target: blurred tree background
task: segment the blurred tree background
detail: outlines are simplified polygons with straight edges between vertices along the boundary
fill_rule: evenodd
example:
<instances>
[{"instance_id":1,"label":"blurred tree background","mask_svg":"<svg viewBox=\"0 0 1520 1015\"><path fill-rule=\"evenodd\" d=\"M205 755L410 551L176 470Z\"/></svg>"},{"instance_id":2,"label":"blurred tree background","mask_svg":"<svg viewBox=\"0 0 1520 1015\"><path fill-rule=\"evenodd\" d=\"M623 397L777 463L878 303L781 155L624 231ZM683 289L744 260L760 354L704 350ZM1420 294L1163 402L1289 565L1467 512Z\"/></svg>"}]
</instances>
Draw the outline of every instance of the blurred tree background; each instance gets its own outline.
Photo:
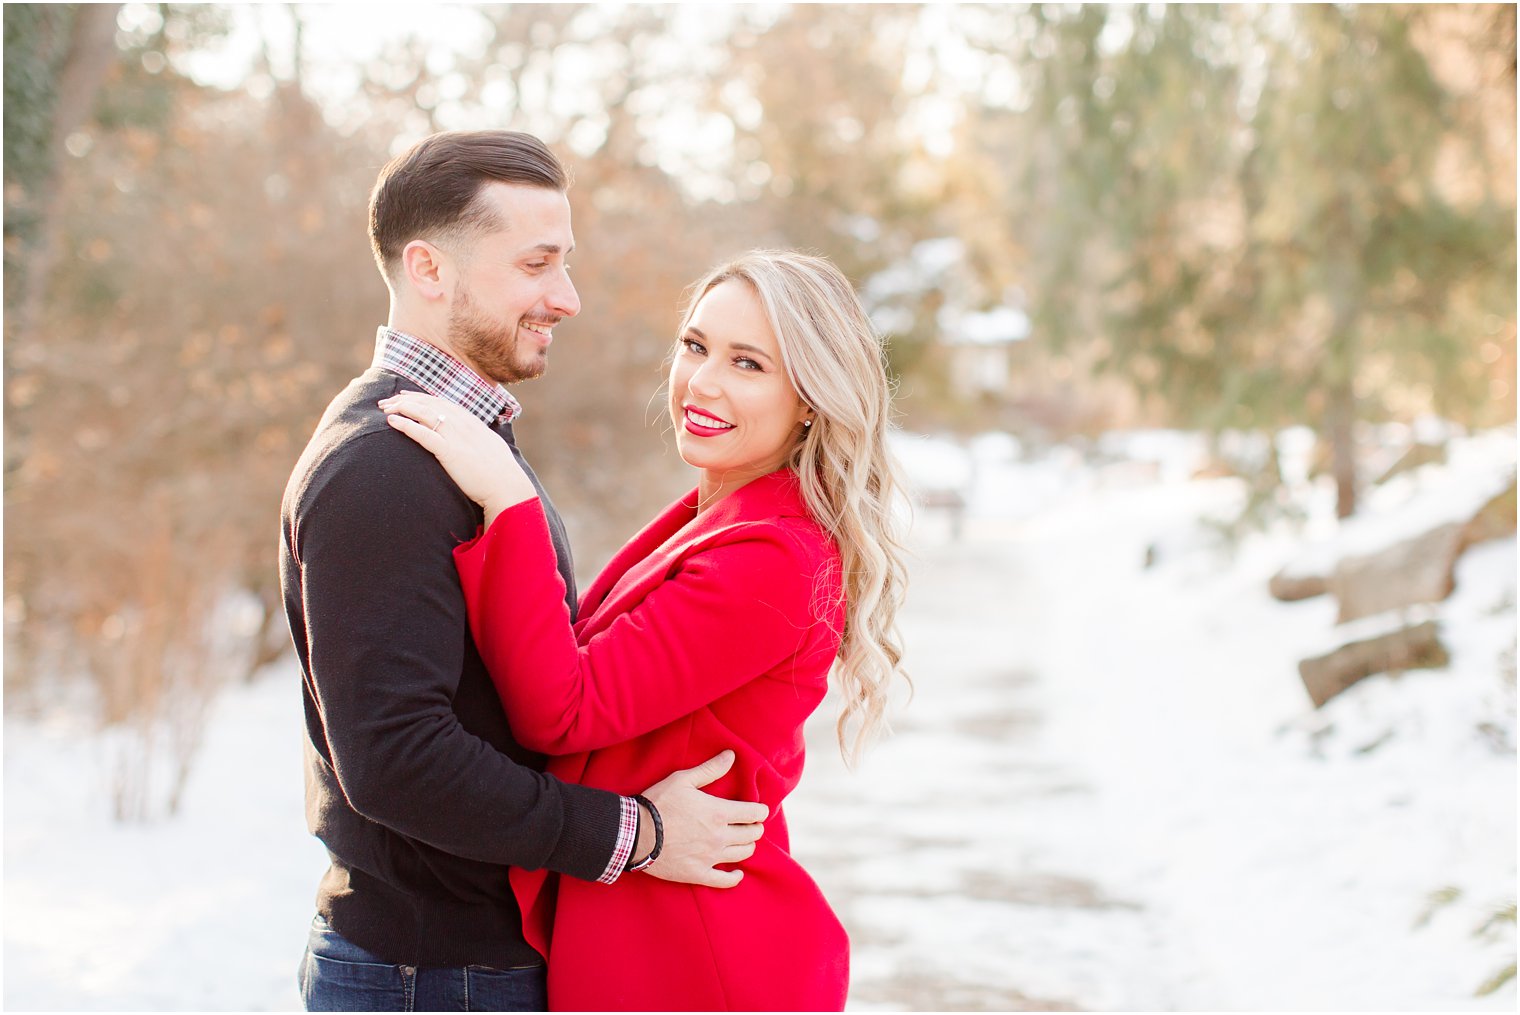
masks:
<instances>
[{"instance_id":1,"label":"blurred tree background","mask_svg":"<svg viewBox=\"0 0 1520 1015\"><path fill-rule=\"evenodd\" d=\"M431 130L499 125L539 133L571 164L582 315L562 327L549 374L526 389L522 439L570 522L585 573L685 483L656 393L684 287L715 260L753 246L803 247L832 257L854 279L888 338L908 429L1008 429L1035 443L1138 424L1263 434L1306 423L1320 435L1343 517L1355 511L1366 426L1434 414L1470 427L1515 419L1515 8L1509 5L1296 7L959 5L505 6L419 10L362 58L337 58L315 35L322 19L371 17L354 8L9 4L5 6L5 683L13 708L57 699L59 686L87 686L100 723L134 731L142 758L169 757L168 807L212 694L287 648L275 582L276 517L284 480L328 399L366 365L387 304L365 240L367 189L387 158ZM152 810L147 760L117 794L124 816ZM420 21L448 22L453 35L424 34Z\"/></svg>"}]
</instances>

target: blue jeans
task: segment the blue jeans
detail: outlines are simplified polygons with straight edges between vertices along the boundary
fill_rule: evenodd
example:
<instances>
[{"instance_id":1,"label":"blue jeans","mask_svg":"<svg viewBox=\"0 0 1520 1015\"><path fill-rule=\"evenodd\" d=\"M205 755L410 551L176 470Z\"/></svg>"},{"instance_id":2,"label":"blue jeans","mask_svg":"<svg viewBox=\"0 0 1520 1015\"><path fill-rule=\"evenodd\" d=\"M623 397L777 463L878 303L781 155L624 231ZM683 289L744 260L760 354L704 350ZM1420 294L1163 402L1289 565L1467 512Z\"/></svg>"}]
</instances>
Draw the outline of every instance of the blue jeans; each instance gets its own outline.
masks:
<instances>
[{"instance_id":1,"label":"blue jeans","mask_svg":"<svg viewBox=\"0 0 1520 1015\"><path fill-rule=\"evenodd\" d=\"M448 967L418 967L388 963L338 935L319 914L313 921L306 950L297 973L300 991L306 1011L369 1011L373 1012L454 1011L547 1011L546 971L543 965L514 969L498 969L484 966Z\"/></svg>"}]
</instances>

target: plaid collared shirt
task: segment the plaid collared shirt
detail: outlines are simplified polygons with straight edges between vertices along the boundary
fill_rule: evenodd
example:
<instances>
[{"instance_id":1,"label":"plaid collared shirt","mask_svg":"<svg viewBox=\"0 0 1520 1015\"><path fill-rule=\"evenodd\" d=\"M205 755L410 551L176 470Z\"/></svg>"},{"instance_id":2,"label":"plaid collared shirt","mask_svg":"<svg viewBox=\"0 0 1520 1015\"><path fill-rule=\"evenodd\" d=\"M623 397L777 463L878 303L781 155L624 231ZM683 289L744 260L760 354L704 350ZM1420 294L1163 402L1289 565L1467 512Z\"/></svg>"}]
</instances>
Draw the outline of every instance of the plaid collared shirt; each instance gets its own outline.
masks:
<instances>
[{"instance_id":1,"label":"plaid collared shirt","mask_svg":"<svg viewBox=\"0 0 1520 1015\"><path fill-rule=\"evenodd\" d=\"M374 366L392 371L419 385L428 393L456 403L489 425L511 422L521 415L522 407L503 385L489 381L449 354L414 336L381 325L377 332Z\"/></svg>"},{"instance_id":2,"label":"plaid collared shirt","mask_svg":"<svg viewBox=\"0 0 1520 1015\"><path fill-rule=\"evenodd\" d=\"M456 403L489 425L513 422L522 412L522 406L502 385L488 381L460 361L432 345L408 334L381 325L377 332L375 357L372 365L395 373L417 384L428 393ZM615 883L630 863L636 844L639 816L637 803L629 797L620 797L620 825L612 856L598 883Z\"/></svg>"}]
</instances>

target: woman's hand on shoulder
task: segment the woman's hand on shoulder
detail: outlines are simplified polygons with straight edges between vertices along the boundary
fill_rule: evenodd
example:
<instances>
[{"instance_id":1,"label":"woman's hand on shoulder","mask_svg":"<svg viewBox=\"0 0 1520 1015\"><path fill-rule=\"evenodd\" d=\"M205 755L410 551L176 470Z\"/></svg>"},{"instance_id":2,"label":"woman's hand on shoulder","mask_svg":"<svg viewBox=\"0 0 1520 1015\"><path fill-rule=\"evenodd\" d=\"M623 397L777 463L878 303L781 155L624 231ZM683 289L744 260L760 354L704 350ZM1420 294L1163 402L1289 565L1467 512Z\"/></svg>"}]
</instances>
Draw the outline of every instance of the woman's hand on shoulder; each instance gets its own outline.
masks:
<instances>
[{"instance_id":1,"label":"woman's hand on shoulder","mask_svg":"<svg viewBox=\"0 0 1520 1015\"><path fill-rule=\"evenodd\" d=\"M416 392L402 392L377 403L387 415L388 423L434 455L463 492L485 510L487 526L502 510L536 497L536 491L517 462L506 442L482 421L460 406L441 398Z\"/></svg>"}]
</instances>

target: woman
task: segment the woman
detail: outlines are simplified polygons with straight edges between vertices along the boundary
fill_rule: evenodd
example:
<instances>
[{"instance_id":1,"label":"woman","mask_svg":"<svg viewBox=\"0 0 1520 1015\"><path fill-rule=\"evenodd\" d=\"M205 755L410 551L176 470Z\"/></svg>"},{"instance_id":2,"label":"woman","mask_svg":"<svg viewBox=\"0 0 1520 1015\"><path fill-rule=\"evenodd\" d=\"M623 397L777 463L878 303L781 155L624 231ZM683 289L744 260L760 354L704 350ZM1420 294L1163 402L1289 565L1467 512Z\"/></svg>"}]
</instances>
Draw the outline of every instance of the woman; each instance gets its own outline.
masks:
<instances>
[{"instance_id":1,"label":"woman","mask_svg":"<svg viewBox=\"0 0 1520 1015\"><path fill-rule=\"evenodd\" d=\"M548 957L550 1005L555 1009L841 1010L847 987L848 941L817 887L791 856L781 802L801 778L804 722L824 696L831 667L845 704L837 730L848 758L882 721L888 684L900 668L894 625L906 578L892 513L898 485L885 441L890 398L878 340L846 279L826 260L787 252L755 252L716 269L693 288L669 376L669 405L681 458L701 471L696 489L667 508L616 555L582 598L573 629L542 510L530 484L499 439L473 419L434 429L448 403L412 392L381 403L392 424L432 452L485 514L485 533L455 551L474 635L521 743L552 755L548 770L563 779L629 793L682 765L734 747L736 765L709 793L764 802L771 809L764 836L744 861L737 886L719 891L630 873L610 888L534 871L512 871L528 939Z\"/></svg>"}]
</instances>

